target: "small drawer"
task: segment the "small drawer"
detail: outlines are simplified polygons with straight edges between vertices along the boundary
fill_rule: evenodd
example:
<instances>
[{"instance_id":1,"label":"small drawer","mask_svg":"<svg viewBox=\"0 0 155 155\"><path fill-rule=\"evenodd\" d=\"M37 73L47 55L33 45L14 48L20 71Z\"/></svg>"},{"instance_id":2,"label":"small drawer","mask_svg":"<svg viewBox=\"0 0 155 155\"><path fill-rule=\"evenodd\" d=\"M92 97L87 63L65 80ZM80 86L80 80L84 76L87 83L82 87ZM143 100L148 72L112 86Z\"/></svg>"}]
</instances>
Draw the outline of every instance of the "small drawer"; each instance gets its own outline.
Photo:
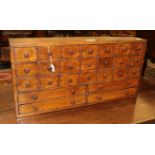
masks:
<instances>
[{"instance_id":1,"label":"small drawer","mask_svg":"<svg viewBox=\"0 0 155 155\"><path fill-rule=\"evenodd\" d=\"M115 69L114 76L114 80L118 80L125 79L128 77L128 69L126 68L121 68L119 69Z\"/></svg>"},{"instance_id":2,"label":"small drawer","mask_svg":"<svg viewBox=\"0 0 155 155\"><path fill-rule=\"evenodd\" d=\"M115 67L125 67L129 66L129 57L127 56L124 56L120 57L116 57L115 60Z\"/></svg>"},{"instance_id":3,"label":"small drawer","mask_svg":"<svg viewBox=\"0 0 155 155\"><path fill-rule=\"evenodd\" d=\"M39 77L41 86L41 89L52 88L57 88L58 86L58 75L47 75L45 76L41 76Z\"/></svg>"},{"instance_id":4,"label":"small drawer","mask_svg":"<svg viewBox=\"0 0 155 155\"><path fill-rule=\"evenodd\" d=\"M80 49L79 45L67 45L62 47L61 56L64 58L78 58L80 55Z\"/></svg>"},{"instance_id":5,"label":"small drawer","mask_svg":"<svg viewBox=\"0 0 155 155\"><path fill-rule=\"evenodd\" d=\"M99 68L101 69L104 68L102 69L106 68L109 68L114 66L114 58L112 57L108 58L108 57L104 58L100 58L99 63Z\"/></svg>"},{"instance_id":6,"label":"small drawer","mask_svg":"<svg viewBox=\"0 0 155 155\"><path fill-rule=\"evenodd\" d=\"M81 72L79 79L79 84L93 83L96 82L97 78L97 76L96 72Z\"/></svg>"},{"instance_id":7,"label":"small drawer","mask_svg":"<svg viewBox=\"0 0 155 155\"><path fill-rule=\"evenodd\" d=\"M139 78L131 78L126 81L126 82L129 88L130 87L137 87L139 83Z\"/></svg>"},{"instance_id":8,"label":"small drawer","mask_svg":"<svg viewBox=\"0 0 155 155\"><path fill-rule=\"evenodd\" d=\"M36 75L38 72L37 63L27 63L23 64L15 65L16 67L15 66L16 70L14 71L16 71L16 75L19 76L29 76Z\"/></svg>"},{"instance_id":9,"label":"small drawer","mask_svg":"<svg viewBox=\"0 0 155 155\"><path fill-rule=\"evenodd\" d=\"M144 60L143 61L144 57L140 55L136 56L138 55L134 56L132 56L131 59L130 65L133 66L138 66L142 65Z\"/></svg>"},{"instance_id":10,"label":"small drawer","mask_svg":"<svg viewBox=\"0 0 155 155\"><path fill-rule=\"evenodd\" d=\"M22 91L33 91L38 89L39 87L39 82L38 78L34 77L28 77L24 78L19 78L17 81L17 89L19 92Z\"/></svg>"},{"instance_id":11,"label":"small drawer","mask_svg":"<svg viewBox=\"0 0 155 155\"><path fill-rule=\"evenodd\" d=\"M50 59L50 57L49 57L51 54L52 58L59 58L60 56L60 46L52 46L50 47L38 47L38 59L41 61L49 61Z\"/></svg>"},{"instance_id":12,"label":"small drawer","mask_svg":"<svg viewBox=\"0 0 155 155\"><path fill-rule=\"evenodd\" d=\"M133 55L144 55L146 50L146 43L138 42L137 43L133 43L132 54Z\"/></svg>"},{"instance_id":13,"label":"small drawer","mask_svg":"<svg viewBox=\"0 0 155 155\"><path fill-rule=\"evenodd\" d=\"M88 57L96 57L98 53L97 54L98 50L98 46L96 45L82 45L81 48L82 53L82 57L85 57L83 58Z\"/></svg>"},{"instance_id":14,"label":"small drawer","mask_svg":"<svg viewBox=\"0 0 155 155\"><path fill-rule=\"evenodd\" d=\"M129 77L132 77L130 78L135 77L140 77L141 73L141 67L130 67L129 70Z\"/></svg>"},{"instance_id":15,"label":"small drawer","mask_svg":"<svg viewBox=\"0 0 155 155\"><path fill-rule=\"evenodd\" d=\"M78 59L74 59L76 60L61 60L61 72L76 72L80 70L80 63Z\"/></svg>"},{"instance_id":16,"label":"small drawer","mask_svg":"<svg viewBox=\"0 0 155 155\"><path fill-rule=\"evenodd\" d=\"M60 79L60 86L63 87L70 86L74 86L78 85L79 75L80 74L63 74Z\"/></svg>"},{"instance_id":17,"label":"small drawer","mask_svg":"<svg viewBox=\"0 0 155 155\"><path fill-rule=\"evenodd\" d=\"M115 52L115 44L102 44L104 45L100 45L99 50L99 56L102 57L110 57L114 56Z\"/></svg>"},{"instance_id":18,"label":"small drawer","mask_svg":"<svg viewBox=\"0 0 155 155\"><path fill-rule=\"evenodd\" d=\"M131 52L131 44L117 44L115 54L120 56L125 55L129 55Z\"/></svg>"},{"instance_id":19,"label":"small drawer","mask_svg":"<svg viewBox=\"0 0 155 155\"><path fill-rule=\"evenodd\" d=\"M44 62L38 63L39 74L40 73L42 75L49 74L53 74L61 72L60 71L60 64L58 60L57 59L53 59L53 64L55 67L55 72L52 71L50 65L52 64L49 62Z\"/></svg>"},{"instance_id":20,"label":"small drawer","mask_svg":"<svg viewBox=\"0 0 155 155\"><path fill-rule=\"evenodd\" d=\"M77 95L84 94L86 93L86 89L85 86L76 86L78 87L62 88L41 91L39 92L34 92L28 93L18 94L18 100L19 104L23 104L28 103L41 101L48 100L53 100L55 98L67 97L69 98Z\"/></svg>"},{"instance_id":21,"label":"small drawer","mask_svg":"<svg viewBox=\"0 0 155 155\"><path fill-rule=\"evenodd\" d=\"M28 115L32 114L43 113L47 112L61 109L66 108L73 107L71 106L81 105L86 103L86 99L85 95L77 95L79 96L75 96L71 98L66 97L55 99L48 101L39 102L35 103L20 105L19 104L19 109L18 109L20 117L21 116Z\"/></svg>"},{"instance_id":22,"label":"small drawer","mask_svg":"<svg viewBox=\"0 0 155 155\"><path fill-rule=\"evenodd\" d=\"M112 81L113 79L113 70L111 69L105 69L103 70L98 70L97 73L97 80L98 82L103 81L107 81L105 82L109 81Z\"/></svg>"},{"instance_id":23,"label":"small drawer","mask_svg":"<svg viewBox=\"0 0 155 155\"><path fill-rule=\"evenodd\" d=\"M23 62L32 61L36 61L37 58L36 53L36 48L15 48L15 56L16 62Z\"/></svg>"},{"instance_id":24,"label":"small drawer","mask_svg":"<svg viewBox=\"0 0 155 155\"><path fill-rule=\"evenodd\" d=\"M97 59L95 58L84 58L86 59L82 59L81 62L81 70L85 70L83 71L88 70L95 70L97 67Z\"/></svg>"}]
</instances>

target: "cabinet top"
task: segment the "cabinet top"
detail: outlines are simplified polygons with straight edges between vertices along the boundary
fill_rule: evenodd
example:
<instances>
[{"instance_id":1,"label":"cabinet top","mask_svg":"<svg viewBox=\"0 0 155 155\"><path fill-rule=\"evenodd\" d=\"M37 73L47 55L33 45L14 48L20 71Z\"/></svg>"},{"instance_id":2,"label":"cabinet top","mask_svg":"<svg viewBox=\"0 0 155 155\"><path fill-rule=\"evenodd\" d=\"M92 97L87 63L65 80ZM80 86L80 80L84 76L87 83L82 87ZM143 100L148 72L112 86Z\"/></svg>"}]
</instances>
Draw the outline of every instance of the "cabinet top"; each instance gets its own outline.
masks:
<instances>
[{"instance_id":1,"label":"cabinet top","mask_svg":"<svg viewBox=\"0 0 155 155\"><path fill-rule=\"evenodd\" d=\"M141 38L131 37L54 37L52 38L15 38L9 39L9 42L11 47L28 46L42 46L59 45L66 45L83 44L96 44L109 43L113 43L136 42L141 41L145 42L146 40Z\"/></svg>"}]
</instances>

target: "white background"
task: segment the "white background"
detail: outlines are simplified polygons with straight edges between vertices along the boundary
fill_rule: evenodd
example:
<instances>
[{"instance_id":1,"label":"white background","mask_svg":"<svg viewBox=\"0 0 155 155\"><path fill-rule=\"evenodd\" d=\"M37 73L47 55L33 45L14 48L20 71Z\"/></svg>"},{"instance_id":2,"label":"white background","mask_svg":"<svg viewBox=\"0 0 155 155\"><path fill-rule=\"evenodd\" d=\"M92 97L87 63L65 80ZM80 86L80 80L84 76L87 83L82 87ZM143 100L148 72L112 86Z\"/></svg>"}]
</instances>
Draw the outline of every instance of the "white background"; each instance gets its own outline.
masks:
<instances>
[{"instance_id":1,"label":"white background","mask_svg":"<svg viewBox=\"0 0 155 155\"><path fill-rule=\"evenodd\" d=\"M76 155L148 155L155 155L155 125L131 125L0 125L0 154L3 155ZM155 28L155 8L154 1L149 0L145 1L139 0L132 0L128 1L124 0L110 0L106 1L102 0L76 0L58 0L54 1L50 0L35 1L29 0L21 1L23 0L5 0L4 2L0 1L0 29L20 30L65 30L134 30L150 30Z\"/></svg>"}]
</instances>

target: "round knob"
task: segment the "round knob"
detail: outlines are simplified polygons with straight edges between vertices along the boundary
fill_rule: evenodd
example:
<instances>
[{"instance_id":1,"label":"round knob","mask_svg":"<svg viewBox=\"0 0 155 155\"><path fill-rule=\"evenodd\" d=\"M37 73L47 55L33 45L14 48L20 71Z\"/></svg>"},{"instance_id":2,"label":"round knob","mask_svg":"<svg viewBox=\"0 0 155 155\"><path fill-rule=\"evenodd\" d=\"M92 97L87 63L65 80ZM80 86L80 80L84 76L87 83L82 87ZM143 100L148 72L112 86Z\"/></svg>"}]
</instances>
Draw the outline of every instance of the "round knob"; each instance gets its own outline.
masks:
<instances>
[{"instance_id":1,"label":"round knob","mask_svg":"<svg viewBox=\"0 0 155 155\"><path fill-rule=\"evenodd\" d=\"M72 54L73 56L74 52L73 50L69 50L68 52L71 56Z\"/></svg>"},{"instance_id":2,"label":"round knob","mask_svg":"<svg viewBox=\"0 0 155 155\"><path fill-rule=\"evenodd\" d=\"M134 62L139 63L139 60L137 59L134 60L136 61Z\"/></svg>"},{"instance_id":3,"label":"round knob","mask_svg":"<svg viewBox=\"0 0 155 155\"><path fill-rule=\"evenodd\" d=\"M27 53L24 53L24 57L27 58L29 58L30 54L29 56L29 53L25 52Z\"/></svg>"},{"instance_id":4,"label":"round knob","mask_svg":"<svg viewBox=\"0 0 155 155\"><path fill-rule=\"evenodd\" d=\"M71 70L73 69L73 66L72 65L68 65L68 69Z\"/></svg>"},{"instance_id":5,"label":"round knob","mask_svg":"<svg viewBox=\"0 0 155 155\"><path fill-rule=\"evenodd\" d=\"M125 82L129 85L131 84L130 81Z\"/></svg>"},{"instance_id":6,"label":"round knob","mask_svg":"<svg viewBox=\"0 0 155 155\"><path fill-rule=\"evenodd\" d=\"M107 76L107 74L103 74L103 77L106 78Z\"/></svg>"},{"instance_id":7,"label":"round knob","mask_svg":"<svg viewBox=\"0 0 155 155\"><path fill-rule=\"evenodd\" d=\"M75 90L71 90L71 94L75 94Z\"/></svg>"},{"instance_id":8,"label":"round knob","mask_svg":"<svg viewBox=\"0 0 155 155\"><path fill-rule=\"evenodd\" d=\"M89 54L93 54L93 50L91 49L89 49L88 52Z\"/></svg>"},{"instance_id":9,"label":"round knob","mask_svg":"<svg viewBox=\"0 0 155 155\"><path fill-rule=\"evenodd\" d=\"M87 80L90 81L91 77L89 76L88 75Z\"/></svg>"},{"instance_id":10,"label":"round knob","mask_svg":"<svg viewBox=\"0 0 155 155\"><path fill-rule=\"evenodd\" d=\"M73 101L69 102L73 105L75 104L75 101Z\"/></svg>"},{"instance_id":11,"label":"round knob","mask_svg":"<svg viewBox=\"0 0 155 155\"><path fill-rule=\"evenodd\" d=\"M106 47L105 52L110 52L110 50L111 49L107 48Z\"/></svg>"},{"instance_id":12,"label":"round knob","mask_svg":"<svg viewBox=\"0 0 155 155\"><path fill-rule=\"evenodd\" d=\"M33 96L32 97L33 100L37 100L38 98L39 97L35 95Z\"/></svg>"},{"instance_id":13,"label":"round knob","mask_svg":"<svg viewBox=\"0 0 155 155\"><path fill-rule=\"evenodd\" d=\"M24 72L28 74L30 71L30 69L29 68L25 68L24 71Z\"/></svg>"},{"instance_id":14,"label":"round knob","mask_svg":"<svg viewBox=\"0 0 155 155\"><path fill-rule=\"evenodd\" d=\"M105 65L108 65L109 63L108 59L107 61L106 59L104 62Z\"/></svg>"},{"instance_id":15,"label":"round knob","mask_svg":"<svg viewBox=\"0 0 155 155\"><path fill-rule=\"evenodd\" d=\"M141 49L142 48L138 47L137 46L136 51L141 51Z\"/></svg>"},{"instance_id":16,"label":"round knob","mask_svg":"<svg viewBox=\"0 0 155 155\"><path fill-rule=\"evenodd\" d=\"M119 71L118 75L121 76L123 76L123 72L121 71Z\"/></svg>"},{"instance_id":17,"label":"round knob","mask_svg":"<svg viewBox=\"0 0 155 155\"><path fill-rule=\"evenodd\" d=\"M48 81L48 85L52 85L52 81Z\"/></svg>"},{"instance_id":18,"label":"round knob","mask_svg":"<svg viewBox=\"0 0 155 155\"><path fill-rule=\"evenodd\" d=\"M125 52L129 49L127 48L122 48L122 51Z\"/></svg>"},{"instance_id":19,"label":"round knob","mask_svg":"<svg viewBox=\"0 0 155 155\"><path fill-rule=\"evenodd\" d=\"M102 96L97 96L98 101L99 100L102 100Z\"/></svg>"},{"instance_id":20,"label":"round knob","mask_svg":"<svg viewBox=\"0 0 155 155\"><path fill-rule=\"evenodd\" d=\"M73 81L74 80L70 79L69 78L68 83L72 83Z\"/></svg>"},{"instance_id":21,"label":"round knob","mask_svg":"<svg viewBox=\"0 0 155 155\"><path fill-rule=\"evenodd\" d=\"M92 64L89 64L86 66L91 67L92 67Z\"/></svg>"},{"instance_id":22,"label":"round knob","mask_svg":"<svg viewBox=\"0 0 155 155\"><path fill-rule=\"evenodd\" d=\"M32 85L28 82L27 82L23 85L27 88L28 88Z\"/></svg>"}]
</instances>

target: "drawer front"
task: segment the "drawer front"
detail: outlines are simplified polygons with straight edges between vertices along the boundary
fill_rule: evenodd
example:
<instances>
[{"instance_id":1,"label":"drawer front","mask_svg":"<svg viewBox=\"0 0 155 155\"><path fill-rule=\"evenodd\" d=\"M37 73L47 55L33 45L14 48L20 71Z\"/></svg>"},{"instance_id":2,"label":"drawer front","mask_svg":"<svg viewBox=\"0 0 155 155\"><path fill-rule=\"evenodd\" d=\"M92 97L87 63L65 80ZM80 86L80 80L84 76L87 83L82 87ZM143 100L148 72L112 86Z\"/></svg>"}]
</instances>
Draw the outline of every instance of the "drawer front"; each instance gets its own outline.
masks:
<instances>
[{"instance_id":1,"label":"drawer front","mask_svg":"<svg viewBox=\"0 0 155 155\"><path fill-rule=\"evenodd\" d=\"M126 79L128 76L128 69L126 68L119 68L121 69L117 68L119 69L115 69L114 74L114 80L119 80Z\"/></svg>"},{"instance_id":2,"label":"drawer front","mask_svg":"<svg viewBox=\"0 0 155 155\"><path fill-rule=\"evenodd\" d=\"M70 72L68 73L72 72L76 72L80 70L80 63L78 59L74 59L76 60L62 60L61 63L61 72Z\"/></svg>"},{"instance_id":3,"label":"drawer front","mask_svg":"<svg viewBox=\"0 0 155 155\"><path fill-rule=\"evenodd\" d=\"M111 69L114 65L114 58L113 57L107 58L109 57L105 58L100 58L99 63L99 67L100 69L105 68L110 68L111 66Z\"/></svg>"},{"instance_id":4,"label":"drawer front","mask_svg":"<svg viewBox=\"0 0 155 155\"><path fill-rule=\"evenodd\" d=\"M93 83L96 82L97 78L96 72L82 72L80 75L79 80L79 84Z\"/></svg>"},{"instance_id":5,"label":"drawer front","mask_svg":"<svg viewBox=\"0 0 155 155\"><path fill-rule=\"evenodd\" d=\"M105 82L101 83L97 83L88 85L88 91L89 93L102 91L106 91L115 90L127 88L131 87L135 87L139 85L138 84L139 80L137 79L128 79L130 80L117 81Z\"/></svg>"},{"instance_id":6,"label":"drawer front","mask_svg":"<svg viewBox=\"0 0 155 155\"><path fill-rule=\"evenodd\" d=\"M86 93L86 89L85 86L78 86L78 87L62 88L50 90L40 91L42 92L36 92L28 93L18 94L18 100L19 104L23 104L28 103L41 101L54 99L55 98L66 97L71 98L68 96L75 96L80 94L84 94Z\"/></svg>"},{"instance_id":7,"label":"drawer front","mask_svg":"<svg viewBox=\"0 0 155 155\"><path fill-rule=\"evenodd\" d=\"M28 64L23 64L15 65L16 75L19 76L29 76L36 75L38 72L37 63L26 63Z\"/></svg>"},{"instance_id":8,"label":"drawer front","mask_svg":"<svg viewBox=\"0 0 155 155\"><path fill-rule=\"evenodd\" d=\"M145 53L146 48L146 44L141 42L136 42L138 43L133 43L132 54L133 55L144 55Z\"/></svg>"},{"instance_id":9,"label":"drawer front","mask_svg":"<svg viewBox=\"0 0 155 155\"><path fill-rule=\"evenodd\" d=\"M51 63L49 62L44 62L38 63L38 66L39 72L41 75L50 74L50 75L53 74L61 72L60 71L60 63L57 59L53 59L53 63L55 67L55 72L52 72L51 67L50 68Z\"/></svg>"},{"instance_id":10,"label":"drawer front","mask_svg":"<svg viewBox=\"0 0 155 155\"><path fill-rule=\"evenodd\" d=\"M130 65L133 66L139 66L143 64L143 61L144 57L140 55L136 56L132 56L131 59Z\"/></svg>"},{"instance_id":11,"label":"drawer front","mask_svg":"<svg viewBox=\"0 0 155 155\"><path fill-rule=\"evenodd\" d=\"M58 88L58 75L48 75L44 76L41 76L39 77L40 81L41 89L52 88Z\"/></svg>"},{"instance_id":12,"label":"drawer front","mask_svg":"<svg viewBox=\"0 0 155 155\"><path fill-rule=\"evenodd\" d=\"M16 62L25 62L32 61L36 61L37 57L36 54L37 56L36 51L37 53L36 48L16 48L14 49L15 51L15 56Z\"/></svg>"},{"instance_id":13,"label":"drawer front","mask_svg":"<svg viewBox=\"0 0 155 155\"><path fill-rule=\"evenodd\" d=\"M89 58L85 59L82 59L81 62L81 70L85 71L86 70L95 70L97 67L97 59L95 58Z\"/></svg>"},{"instance_id":14,"label":"drawer front","mask_svg":"<svg viewBox=\"0 0 155 155\"><path fill-rule=\"evenodd\" d=\"M70 86L74 86L78 85L79 75L80 74L63 74L60 79L60 86L63 87Z\"/></svg>"},{"instance_id":15,"label":"drawer front","mask_svg":"<svg viewBox=\"0 0 155 155\"><path fill-rule=\"evenodd\" d=\"M121 56L124 55L129 55L131 52L131 44L117 44L115 53L117 53L115 54Z\"/></svg>"},{"instance_id":16,"label":"drawer front","mask_svg":"<svg viewBox=\"0 0 155 155\"><path fill-rule=\"evenodd\" d=\"M98 46L96 45L82 45L81 48L82 53L81 51L82 57L86 58L84 57L96 57L98 54Z\"/></svg>"},{"instance_id":17,"label":"drawer front","mask_svg":"<svg viewBox=\"0 0 155 155\"><path fill-rule=\"evenodd\" d=\"M129 96L128 95L128 91L126 90L118 90L120 91L116 91L105 93L97 93L89 95L88 96L88 103L101 102L111 100L122 98Z\"/></svg>"},{"instance_id":18,"label":"drawer front","mask_svg":"<svg viewBox=\"0 0 155 155\"><path fill-rule=\"evenodd\" d=\"M97 80L98 82L103 81L107 81L105 82L109 81L112 81L113 79L113 74L114 74L112 69L106 69L102 70L98 70L97 73Z\"/></svg>"},{"instance_id":19,"label":"drawer front","mask_svg":"<svg viewBox=\"0 0 155 155\"><path fill-rule=\"evenodd\" d=\"M19 114L24 115L28 114L39 113L48 111L57 110L65 108L69 108L73 106L85 104L86 100L86 97L83 95L78 95L80 96L75 96L71 98L66 97L55 99L48 101L34 103L30 104L20 105L18 111L19 109Z\"/></svg>"},{"instance_id":20,"label":"drawer front","mask_svg":"<svg viewBox=\"0 0 155 155\"><path fill-rule=\"evenodd\" d=\"M67 45L62 47L61 56L64 58L78 58L80 55L80 49L79 45Z\"/></svg>"},{"instance_id":21,"label":"drawer front","mask_svg":"<svg viewBox=\"0 0 155 155\"><path fill-rule=\"evenodd\" d=\"M99 56L102 57L110 57L114 56L115 52L115 44L102 44L104 45L100 45L99 52Z\"/></svg>"},{"instance_id":22,"label":"drawer front","mask_svg":"<svg viewBox=\"0 0 155 155\"><path fill-rule=\"evenodd\" d=\"M129 77L140 77L141 75L141 67L130 67L129 70Z\"/></svg>"},{"instance_id":23,"label":"drawer front","mask_svg":"<svg viewBox=\"0 0 155 155\"><path fill-rule=\"evenodd\" d=\"M17 79L17 90L20 91L33 91L38 89L39 87L39 82L38 78L34 77L27 77L25 78L21 78Z\"/></svg>"},{"instance_id":24,"label":"drawer front","mask_svg":"<svg viewBox=\"0 0 155 155\"><path fill-rule=\"evenodd\" d=\"M58 46L53 46L51 47L38 47L38 59L41 61L46 61L50 60L49 54L50 56L51 54L52 58L59 58L60 56L60 47Z\"/></svg>"},{"instance_id":25,"label":"drawer front","mask_svg":"<svg viewBox=\"0 0 155 155\"><path fill-rule=\"evenodd\" d=\"M115 60L115 67L125 67L129 66L129 58L130 57L126 56L121 57L123 56L120 57L116 57Z\"/></svg>"}]
</instances>

